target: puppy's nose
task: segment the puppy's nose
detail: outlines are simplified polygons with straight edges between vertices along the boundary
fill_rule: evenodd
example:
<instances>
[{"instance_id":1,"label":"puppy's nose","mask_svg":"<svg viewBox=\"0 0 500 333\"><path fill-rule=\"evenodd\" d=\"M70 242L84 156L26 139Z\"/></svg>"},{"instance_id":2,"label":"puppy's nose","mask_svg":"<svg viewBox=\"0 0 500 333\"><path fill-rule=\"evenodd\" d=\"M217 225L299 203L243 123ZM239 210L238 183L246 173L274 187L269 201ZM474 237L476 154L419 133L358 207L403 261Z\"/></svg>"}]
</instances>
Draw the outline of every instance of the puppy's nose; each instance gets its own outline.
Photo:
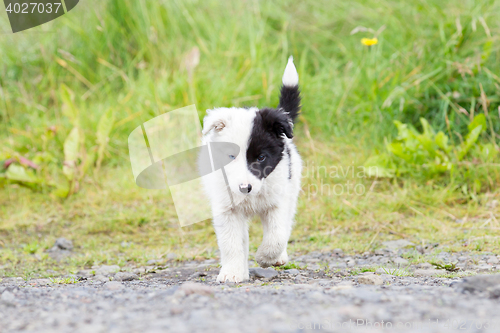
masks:
<instances>
[{"instance_id":1,"label":"puppy's nose","mask_svg":"<svg viewBox=\"0 0 500 333\"><path fill-rule=\"evenodd\" d=\"M247 194L250 193L252 189L252 185L250 184L240 184L239 187L240 192L245 193L243 194Z\"/></svg>"}]
</instances>

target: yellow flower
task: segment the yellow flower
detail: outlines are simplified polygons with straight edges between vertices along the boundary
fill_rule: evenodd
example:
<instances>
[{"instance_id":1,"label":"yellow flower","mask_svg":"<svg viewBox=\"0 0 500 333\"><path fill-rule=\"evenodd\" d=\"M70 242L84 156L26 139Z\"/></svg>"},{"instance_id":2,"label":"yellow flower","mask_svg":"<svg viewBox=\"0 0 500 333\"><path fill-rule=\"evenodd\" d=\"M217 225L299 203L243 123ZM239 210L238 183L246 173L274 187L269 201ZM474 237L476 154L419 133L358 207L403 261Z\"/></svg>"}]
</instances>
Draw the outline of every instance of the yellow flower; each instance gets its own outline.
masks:
<instances>
[{"instance_id":1,"label":"yellow flower","mask_svg":"<svg viewBox=\"0 0 500 333\"><path fill-rule=\"evenodd\" d=\"M375 45L378 43L378 39L376 38L362 38L361 41L362 44L366 46L370 46Z\"/></svg>"}]
</instances>

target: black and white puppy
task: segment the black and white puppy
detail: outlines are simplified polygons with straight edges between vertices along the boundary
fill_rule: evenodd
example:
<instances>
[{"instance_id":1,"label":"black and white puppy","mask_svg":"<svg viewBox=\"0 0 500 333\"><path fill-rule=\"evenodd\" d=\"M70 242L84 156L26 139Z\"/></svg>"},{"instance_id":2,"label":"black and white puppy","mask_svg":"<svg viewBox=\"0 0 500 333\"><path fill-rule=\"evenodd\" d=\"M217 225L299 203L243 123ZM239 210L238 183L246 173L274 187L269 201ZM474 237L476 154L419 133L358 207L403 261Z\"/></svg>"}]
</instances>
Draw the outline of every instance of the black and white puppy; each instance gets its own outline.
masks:
<instances>
[{"instance_id":1,"label":"black and white puppy","mask_svg":"<svg viewBox=\"0 0 500 333\"><path fill-rule=\"evenodd\" d=\"M263 267L284 265L288 261L287 246L294 219L300 187L302 161L292 141L293 133L293 124L300 111L300 94L298 84L298 73L290 56L283 77L278 108L216 108L208 111L204 119L203 134L203 144L229 142L239 146L239 153L228 153L229 158L234 159L224 169L224 177L207 177L203 180L205 191L210 198L213 216L213 222L221 254L221 269L216 281L240 282L249 279L248 256L249 247L248 222L255 214L261 217L264 232L263 240L256 254L256 261Z\"/></svg>"}]
</instances>

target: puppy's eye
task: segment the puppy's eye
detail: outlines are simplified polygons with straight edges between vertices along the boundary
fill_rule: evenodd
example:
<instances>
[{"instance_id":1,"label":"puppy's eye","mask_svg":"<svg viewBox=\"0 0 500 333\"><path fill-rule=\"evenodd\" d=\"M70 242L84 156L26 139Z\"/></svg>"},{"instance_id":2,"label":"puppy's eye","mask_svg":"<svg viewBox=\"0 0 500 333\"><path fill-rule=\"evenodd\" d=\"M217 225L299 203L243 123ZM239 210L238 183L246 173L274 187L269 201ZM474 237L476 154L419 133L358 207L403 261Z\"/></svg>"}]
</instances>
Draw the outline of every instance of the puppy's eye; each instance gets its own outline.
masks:
<instances>
[{"instance_id":1,"label":"puppy's eye","mask_svg":"<svg viewBox=\"0 0 500 333\"><path fill-rule=\"evenodd\" d=\"M260 154L257 159L258 162L263 162L266 158L266 156L262 154Z\"/></svg>"},{"instance_id":2,"label":"puppy's eye","mask_svg":"<svg viewBox=\"0 0 500 333\"><path fill-rule=\"evenodd\" d=\"M229 155L229 158L233 160L236 158L234 155Z\"/></svg>"}]
</instances>

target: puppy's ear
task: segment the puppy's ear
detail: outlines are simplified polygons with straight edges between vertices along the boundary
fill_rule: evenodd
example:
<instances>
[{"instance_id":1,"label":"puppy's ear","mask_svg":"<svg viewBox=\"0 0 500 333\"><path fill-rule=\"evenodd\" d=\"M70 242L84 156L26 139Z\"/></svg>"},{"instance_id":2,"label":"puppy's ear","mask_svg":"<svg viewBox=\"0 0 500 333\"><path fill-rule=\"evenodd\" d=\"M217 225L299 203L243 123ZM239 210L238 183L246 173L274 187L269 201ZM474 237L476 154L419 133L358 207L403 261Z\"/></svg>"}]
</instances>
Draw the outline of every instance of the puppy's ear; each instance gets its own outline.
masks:
<instances>
[{"instance_id":1,"label":"puppy's ear","mask_svg":"<svg viewBox=\"0 0 500 333\"><path fill-rule=\"evenodd\" d=\"M291 120L287 114L279 110L267 108L259 110L259 114L261 118L262 125L267 131L275 134L280 139L284 133L288 138L293 138L293 126Z\"/></svg>"},{"instance_id":2,"label":"puppy's ear","mask_svg":"<svg viewBox=\"0 0 500 333\"><path fill-rule=\"evenodd\" d=\"M288 118L289 117L281 117L277 118L273 126L273 130L276 134L279 138L280 137L284 134L289 138L293 138L293 130L292 125Z\"/></svg>"},{"instance_id":3,"label":"puppy's ear","mask_svg":"<svg viewBox=\"0 0 500 333\"><path fill-rule=\"evenodd\" d=\"M226 125L226 121L221 117L215 113L212 112L207 114L204 119L204 124L202 132L203 136L204 135L208 134L214 128L216 132L220 132L224 129Z\"/></svg>"}]
</instances>

